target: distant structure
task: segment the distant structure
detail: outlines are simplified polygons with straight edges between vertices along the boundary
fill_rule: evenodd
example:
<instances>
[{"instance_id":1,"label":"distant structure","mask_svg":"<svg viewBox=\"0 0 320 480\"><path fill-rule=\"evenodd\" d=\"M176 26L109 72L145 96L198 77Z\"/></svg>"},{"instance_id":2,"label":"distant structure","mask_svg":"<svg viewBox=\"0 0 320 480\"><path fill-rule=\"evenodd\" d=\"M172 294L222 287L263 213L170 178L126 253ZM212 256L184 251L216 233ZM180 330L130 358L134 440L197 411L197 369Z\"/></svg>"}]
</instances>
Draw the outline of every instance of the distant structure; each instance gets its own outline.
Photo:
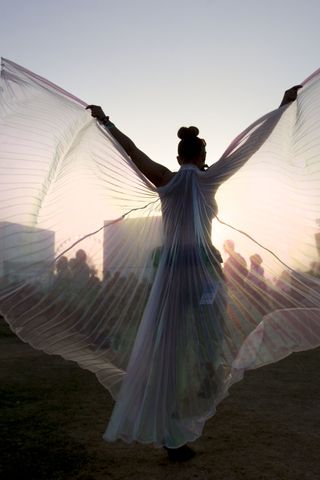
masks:
<instances>
[{"instance_id":1,"label":"distant structure","mask_svg":"<svg viewBox=\"0 0 320 480\"><path fill-rule=\"evenodd\" d=\"M143 217L127 218L108 226L109 221L105 221L103 255L103 276L105 278L121 270L122 274L127 275L134 274L140 278L151 279L154 273L153 252L161 245L162 235L162 216L153 216L151 217Z\"/></svg>"},{"instance_id":2,"label":"distant structure","mask_svg":"<svg viewBox=\"0 0 320 480\"><path fill-rule=\"evenodd\" d=\"M52 231L4 221L0 223L0 281L3 283L9 283L29 280L34 283L41 283L44 287L51 282L54 268L53 262L55 254L55 233Z\"/></svg>"},{"instance_id":3,"label":"distant structure","mask_svg":"<svg viewBox=\"0 0 320 480\"><path fill-rule=\"evenodd\" d=\"M320 219L319 217L316 221L317 227L318 225L319 230L315 235L316 246L317 248L319 258L320 256Z\"/></svg>"}]
</instances>

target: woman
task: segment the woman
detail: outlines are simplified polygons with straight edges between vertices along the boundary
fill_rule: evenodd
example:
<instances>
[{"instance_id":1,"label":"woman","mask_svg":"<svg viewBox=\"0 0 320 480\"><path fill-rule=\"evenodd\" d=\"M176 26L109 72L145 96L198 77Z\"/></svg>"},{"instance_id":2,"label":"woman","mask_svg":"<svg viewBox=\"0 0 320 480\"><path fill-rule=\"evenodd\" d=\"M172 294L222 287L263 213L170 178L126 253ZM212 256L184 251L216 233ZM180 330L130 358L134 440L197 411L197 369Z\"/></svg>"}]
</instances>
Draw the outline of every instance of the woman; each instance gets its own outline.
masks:
<instances>
[{"instance_id":1,"label":"woman","mask_svg":"<svg viewBox=\"0 0 320 480\"><path fill-rule=\"evenodd\" d=\"M177 159L182 168L175 173L154 162L112 123L99 106L89 105L92 116L102 123L119 143L142 173L157 187L161 199L164 230L164 246L155 281L137 335L127 370L109 425L104 438L110 440L121 438L127 441L152 441L165 446L172 460L187 460L195 454L185 443L186 440L194 440L200 433L205 420L213 413L216 404L225 393L225 386L229 373L228 366L233 355L229 350L228 339L234 336L232 329L225 324L226 310L225 288L221 267L221 255L211 244L211 222L217 211L215 193L222 182L235 173L260 146L271 132L284 109L280 108L267 124L257 129L252 135L252 147L237 153L235 163L229 158L229 169L224 168L222 173L219 162L208 168L205 164L206 156L206 142L198 136L199 132L196 127L182 128L178 131L179 142ZM285 93L281 107L295 100L300 86L296 86ZM188 380L185 371L191 376Z\"/></svg>"}]
</instances>

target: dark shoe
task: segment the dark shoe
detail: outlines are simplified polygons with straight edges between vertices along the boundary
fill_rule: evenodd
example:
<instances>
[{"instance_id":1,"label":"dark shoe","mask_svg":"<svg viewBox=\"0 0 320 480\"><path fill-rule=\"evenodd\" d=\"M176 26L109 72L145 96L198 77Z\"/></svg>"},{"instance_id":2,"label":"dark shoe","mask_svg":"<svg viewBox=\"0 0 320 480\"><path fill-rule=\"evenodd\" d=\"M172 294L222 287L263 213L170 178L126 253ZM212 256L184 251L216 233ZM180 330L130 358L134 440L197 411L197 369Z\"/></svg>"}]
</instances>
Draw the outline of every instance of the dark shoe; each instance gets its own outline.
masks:
<instances>
[{"instance_id":1,"label":"dark shoe","mask_svg":"<svg viewBox=\"0 0 320 480\"><path fill-rule=\"evenodd\" d=\"M175 462L182 462L187 461L191 459L195 456L195 451L186 445L182 445L184 446L175 449L164 447L164 448L167 452L169 460Z\"/></svg>"}]
</instances>

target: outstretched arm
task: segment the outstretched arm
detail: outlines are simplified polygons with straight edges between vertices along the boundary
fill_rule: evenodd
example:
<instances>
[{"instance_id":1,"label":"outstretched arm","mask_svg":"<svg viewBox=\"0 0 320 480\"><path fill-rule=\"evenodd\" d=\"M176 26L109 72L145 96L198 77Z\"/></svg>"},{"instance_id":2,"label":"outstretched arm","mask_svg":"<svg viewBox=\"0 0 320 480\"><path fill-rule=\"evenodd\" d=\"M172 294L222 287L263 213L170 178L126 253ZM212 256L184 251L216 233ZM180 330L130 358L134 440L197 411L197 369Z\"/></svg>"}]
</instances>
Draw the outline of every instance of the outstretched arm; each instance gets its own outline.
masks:
<instances>
[{"instance_id":1,"label":"outstretched arm","mask_svg":"<svg viewBox=\"0 0 320 480\"><path fill-rule=\"evenodd\" d=\"M217 187L237 172L260 148L272 132L281 117L284 110L280 108L296 100L298 90L303 87L299 85L293 87L285 92L284 96L278 110L276 110L269 115L267 119L261 119L261 123L256 125L256 127L243 142L239 141L239 146L234 149L231 153L227 152L214 164L206 171L213 177Z\"/></svg>"},{"instance_id":2,"label":"outstretched arm","mask_svg":"<svg viewBox=\"0 0 320 480\"><path fill-rule=\"evenodd\" d=\"M138 149L132 140L118 129L113 123L109 121L109 117L105 115L100 106L90 105L85 108L92 110L91 111L91 115L107 128L110 133L122 147L141 172L157 187L159 187L165 184L169 181L173 174L168 168L151 160L145 153Z\"/></svg>"}]
</instances>

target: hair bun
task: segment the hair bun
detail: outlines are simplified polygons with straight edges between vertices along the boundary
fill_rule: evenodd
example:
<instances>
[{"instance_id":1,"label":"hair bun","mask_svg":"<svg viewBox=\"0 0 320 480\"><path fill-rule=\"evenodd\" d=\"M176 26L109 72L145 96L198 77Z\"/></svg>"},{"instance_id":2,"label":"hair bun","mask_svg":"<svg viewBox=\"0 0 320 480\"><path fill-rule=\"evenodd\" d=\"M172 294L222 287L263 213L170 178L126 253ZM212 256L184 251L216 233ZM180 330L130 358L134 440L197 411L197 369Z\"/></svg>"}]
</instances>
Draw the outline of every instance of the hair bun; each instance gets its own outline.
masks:
<instances>
[{"instance_id":1,"label":"hair bun","mask_svg":"<svg viewBox=\"0 0 320 480\"><path fill-rule=\"evenodd\" d=\"M180 139L183 140L190 138L194 138L198 136L199 134L199 130L197 127L191 126L189 127L182 127L179 129L177 134Z\"/></svg>"}]
</instances>

